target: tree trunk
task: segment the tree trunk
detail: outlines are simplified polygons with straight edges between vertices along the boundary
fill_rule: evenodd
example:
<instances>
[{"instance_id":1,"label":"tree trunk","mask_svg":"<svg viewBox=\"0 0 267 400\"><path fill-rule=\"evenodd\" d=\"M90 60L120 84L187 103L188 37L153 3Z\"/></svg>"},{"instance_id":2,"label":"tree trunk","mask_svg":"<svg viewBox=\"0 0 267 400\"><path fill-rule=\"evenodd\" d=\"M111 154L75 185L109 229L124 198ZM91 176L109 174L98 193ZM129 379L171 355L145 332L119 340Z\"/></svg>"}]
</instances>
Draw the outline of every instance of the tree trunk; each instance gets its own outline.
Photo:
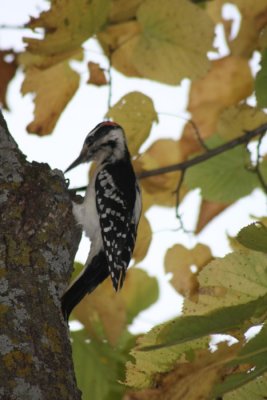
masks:
<instances>
[{"instance_id":1,"label":"tree trunk","mask_svg":"<svg viewBox=\"0 0 267 400\"><path fill-rule=\"evenodd\" d=\"M81 399L80 393L76 385L67 326L62 317L60 299L70 277L74 258L80 238L81 233L75 224L71 209L71 202L63 174L58 170L51 170L47 164L29 163L19 149L8 131L6 124L0 111L0 317L0 400Z\"/></svg>"}]
</instances>

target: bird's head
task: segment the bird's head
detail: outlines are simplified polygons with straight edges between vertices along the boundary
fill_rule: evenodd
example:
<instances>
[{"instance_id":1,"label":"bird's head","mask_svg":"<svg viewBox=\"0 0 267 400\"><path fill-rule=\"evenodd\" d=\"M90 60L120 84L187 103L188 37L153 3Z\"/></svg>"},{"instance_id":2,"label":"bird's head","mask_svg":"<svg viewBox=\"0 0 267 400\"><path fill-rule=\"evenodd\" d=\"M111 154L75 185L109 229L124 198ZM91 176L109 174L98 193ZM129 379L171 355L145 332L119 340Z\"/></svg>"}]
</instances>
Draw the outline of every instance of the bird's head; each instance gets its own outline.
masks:
<instances>
[{"instance_id":1,"label":"bird's head","mask_svg":"<svg viewBox=\"0 0 267 400\"><path fill-rule=\"evenodd\" d=\"M114 122L110 121L104 121L106 122L99 123L87 136L79 156L66 170L66 172L72 169L82 163L88 162L94 160L99 164L103 162L113 162L114 160L118 160L124 157L126 152L128 151L127 149L124 132L121 126Z\"/></svg>"}]
</instances>

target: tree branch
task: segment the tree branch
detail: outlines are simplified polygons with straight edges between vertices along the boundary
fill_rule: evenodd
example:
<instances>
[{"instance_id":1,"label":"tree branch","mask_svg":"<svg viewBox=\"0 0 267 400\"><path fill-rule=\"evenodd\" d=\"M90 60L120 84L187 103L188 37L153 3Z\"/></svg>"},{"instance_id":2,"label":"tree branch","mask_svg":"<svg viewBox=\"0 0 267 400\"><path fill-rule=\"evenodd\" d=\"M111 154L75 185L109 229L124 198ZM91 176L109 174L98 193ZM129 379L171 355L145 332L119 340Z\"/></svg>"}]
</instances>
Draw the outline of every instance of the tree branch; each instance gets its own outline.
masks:
<instances>
[{"instance_id":1,"label":"tree branch","mask_svg":"<svg viewBox=\"0 0 267 400\"><path fill-rule=\"evenodd\" d=\"M244 135L227 142L219 146L209 150L202 154L186 161L168 166L156 169L141 172L138 176L139 179L143 179L167 173L178 171L184 171L189 168L196 165L208 160L216 156L232 149L238 146L243 144L247 144L250 140L257 136L262 135L266 132L267 128L267 123L255 129L250 131L246 131Z\"/></svg>"}]
</instances>

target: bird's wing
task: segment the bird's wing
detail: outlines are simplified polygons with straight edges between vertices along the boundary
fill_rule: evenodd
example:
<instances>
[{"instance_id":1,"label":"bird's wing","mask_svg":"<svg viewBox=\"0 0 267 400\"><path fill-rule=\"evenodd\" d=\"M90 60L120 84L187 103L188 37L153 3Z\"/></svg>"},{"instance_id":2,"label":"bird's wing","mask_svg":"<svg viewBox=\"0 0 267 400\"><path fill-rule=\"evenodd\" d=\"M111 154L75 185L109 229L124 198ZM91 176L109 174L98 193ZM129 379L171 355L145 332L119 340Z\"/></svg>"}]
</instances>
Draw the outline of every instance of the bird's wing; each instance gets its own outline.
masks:
<instances>
[{"instance_id":1,"label":"bird's wing","mask_svg":"<svg viewBox=\"0 0 267 400\"><path fill-rule=\"evenodd\" d=\"M122 286L126 271L129 264L135 243L136 233L136 228L133 219L133 211L127 201L127 195L115 184L114 179L107 169L102 169L97 176L95 184L96 198L96 205L99 217L102 234L103 244L114 288L117 290Z\"/></svg>"}]
</instances>

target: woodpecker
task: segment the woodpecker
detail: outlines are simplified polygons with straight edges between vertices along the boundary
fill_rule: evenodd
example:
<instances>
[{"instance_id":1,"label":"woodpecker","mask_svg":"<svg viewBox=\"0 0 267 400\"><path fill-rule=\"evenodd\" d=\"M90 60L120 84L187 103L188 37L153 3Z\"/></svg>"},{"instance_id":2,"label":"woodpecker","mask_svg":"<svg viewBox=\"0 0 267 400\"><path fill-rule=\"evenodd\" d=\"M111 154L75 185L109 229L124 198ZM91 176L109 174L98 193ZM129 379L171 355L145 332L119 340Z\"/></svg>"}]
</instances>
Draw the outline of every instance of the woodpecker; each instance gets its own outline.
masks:
<instances>
[{"instance_id":1,"label":"woodpecker","mask_svg":"<svg viewBox=\"0 0 267 400\"><path fill-rule=\"evenodd\" d=\"M90 181L82 204L73 203L73 213L77 222L83 229L91 242L89 254L83 271L67 289L62 298L62 311L65 319L68 320L71 311L82 299L86 294L91 292L110 275L113 286L117 292L122 287L135 244L137 230L141 212L141 198L140 189L133 168L129 151L127 145L123 128L115 122L105 121L97 125L87 136L79 156L68 168L65 172L69 171L80 164L91 161L95 161L95 169Z\"/></svg>"}]
</instances>

